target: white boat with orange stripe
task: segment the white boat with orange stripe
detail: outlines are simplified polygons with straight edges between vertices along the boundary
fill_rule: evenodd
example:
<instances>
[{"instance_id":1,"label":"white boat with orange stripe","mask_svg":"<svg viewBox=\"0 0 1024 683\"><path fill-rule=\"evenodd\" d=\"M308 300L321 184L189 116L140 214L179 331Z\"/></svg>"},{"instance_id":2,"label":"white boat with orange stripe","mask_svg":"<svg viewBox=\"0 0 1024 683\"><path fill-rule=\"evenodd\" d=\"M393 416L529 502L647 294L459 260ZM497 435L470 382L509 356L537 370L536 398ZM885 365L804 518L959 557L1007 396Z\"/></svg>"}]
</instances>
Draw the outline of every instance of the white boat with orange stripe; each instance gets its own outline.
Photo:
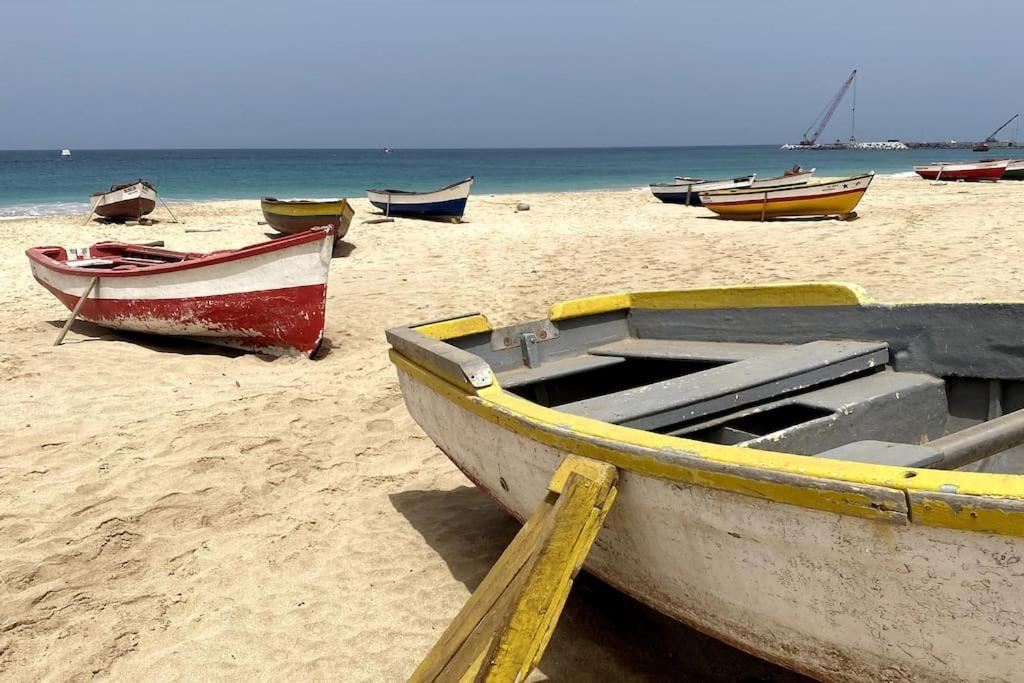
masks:
<instances>
[{"instance_id":1,"label":"white boat with orange stripe","mask_svg":"<svg viewBox=\"0 0 1024 683\"><path fill-rule=\"evenodd\" d=\"M750 652L824 681L1020 681L1024 623L1024 356L1017 341L1024 331L1024 303L876 303L857 287L838 283L805 283L667 292L626 292L556 303L547 317L496 329L479 313L388 330L392 358L409 413L466 476L522 521L538 507L558 466L571 454L611 464L618 470L618 495L585 561L587 570L658 610Z\"/></svg>"},{"instance_id":2,"label":"white boat with orange stripe","mask_svg":"<svg viewBox=\"0 0 1024 683\"><path fill-rule=\"evenodd\" d=\"M744 220L765 220L770 218L812 216L827 216L852 217L854 210L867 190L874 176L874 171L866 174L831 180L824 179L795 186L712 191L700 194L703 205L725 218Z\"/></svg>"}]
</instances>

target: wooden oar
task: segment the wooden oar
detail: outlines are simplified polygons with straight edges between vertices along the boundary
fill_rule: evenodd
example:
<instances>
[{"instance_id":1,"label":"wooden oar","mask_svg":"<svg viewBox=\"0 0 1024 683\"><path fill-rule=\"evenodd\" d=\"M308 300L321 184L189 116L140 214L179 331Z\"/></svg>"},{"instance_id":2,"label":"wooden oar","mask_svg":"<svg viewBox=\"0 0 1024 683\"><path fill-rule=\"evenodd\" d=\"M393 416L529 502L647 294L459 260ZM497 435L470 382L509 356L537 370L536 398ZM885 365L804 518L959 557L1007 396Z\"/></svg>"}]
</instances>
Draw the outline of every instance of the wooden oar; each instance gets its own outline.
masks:
<instances>
[{"instance_id":1,"label":"wooden oar","mask_svg":"<svg viewBox=\"0 0 1024 683\"><path fill-rule=\"evenodd\" d=\"M53 346L60 346L71 326L77 317L84 303L91 293L99 280L99 276L93 277L84 293L74 307L70 316L65 323L54 343Z\"/></svg>"}]
</instances>

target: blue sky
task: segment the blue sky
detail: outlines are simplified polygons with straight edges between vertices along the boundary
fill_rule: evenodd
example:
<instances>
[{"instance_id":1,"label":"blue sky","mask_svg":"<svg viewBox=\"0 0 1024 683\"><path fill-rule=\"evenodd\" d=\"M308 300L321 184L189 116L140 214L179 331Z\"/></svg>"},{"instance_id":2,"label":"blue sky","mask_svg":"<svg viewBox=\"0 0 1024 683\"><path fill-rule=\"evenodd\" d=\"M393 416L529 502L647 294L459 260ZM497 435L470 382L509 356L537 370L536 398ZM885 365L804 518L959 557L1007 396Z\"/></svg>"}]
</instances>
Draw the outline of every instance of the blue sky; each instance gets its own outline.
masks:
<instances>
[{"instance_id":1,"label":"blue sky","mask_svg":"<svg viewBox=\"0 0 1024 683\"><path fill-rule=\"evenodd\" d=\"M134 0L3 0L0 35L0 148L291 147L445 147L681 145L795 142L853 67L859 68L857 131L859 139L980 139L1024 105L1019 26L1024 25L1024 2L733 2L717 3L524 0L513 2L429 0L367 3L318 0ZM845 101L823 138L849 136L849 105Z\"/></svg>"}]
</instances>

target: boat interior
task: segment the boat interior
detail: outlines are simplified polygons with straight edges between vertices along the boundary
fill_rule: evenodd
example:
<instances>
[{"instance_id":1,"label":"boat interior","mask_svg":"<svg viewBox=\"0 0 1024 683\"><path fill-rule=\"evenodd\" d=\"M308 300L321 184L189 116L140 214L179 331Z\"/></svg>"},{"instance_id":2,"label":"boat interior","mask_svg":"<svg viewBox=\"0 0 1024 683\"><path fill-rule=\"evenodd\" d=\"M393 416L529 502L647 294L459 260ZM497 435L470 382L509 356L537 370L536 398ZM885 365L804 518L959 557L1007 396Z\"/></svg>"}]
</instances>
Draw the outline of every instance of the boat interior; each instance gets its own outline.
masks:
<instances>
[{"instance_id":1,"label":"boat interior","mask_svg":"<svg viewBox=\"0 0 1024 683\"><path fill-rule=\"evenodd\" d=\"M58 262L65 266L83 270L129 271L173 263L178 263L206 256L206 254L185 253L138 245L118 243L102 243L80 250L68 250L62 247L50 247L39 250L42 256Z\"/></svg>"},{"instance_id":2,"label":"boat interior","mask_svg":"<svg viewBox=\"0 0 1024 683\"><path fill-rule=\"evenodd\" d=\"M895 306L873 305L731 309L630 309L557 321L541 320L446 341L486 362L503 389L542 406L618 425L710 443L879 464L1010 473L1024 472L1024 393L1024 342L1018 332L1024 304L930 304Z\"/></svg>"}]
</instances>

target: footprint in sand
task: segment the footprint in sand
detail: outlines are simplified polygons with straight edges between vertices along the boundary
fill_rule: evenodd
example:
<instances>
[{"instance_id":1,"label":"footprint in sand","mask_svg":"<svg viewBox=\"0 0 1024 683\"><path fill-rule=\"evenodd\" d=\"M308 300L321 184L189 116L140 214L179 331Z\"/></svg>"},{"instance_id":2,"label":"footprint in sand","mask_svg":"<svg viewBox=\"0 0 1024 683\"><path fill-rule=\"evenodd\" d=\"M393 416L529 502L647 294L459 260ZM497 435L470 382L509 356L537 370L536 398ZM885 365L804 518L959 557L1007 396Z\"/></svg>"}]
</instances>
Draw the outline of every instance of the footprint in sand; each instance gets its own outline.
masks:
<instances>
[{"instance_id":1,"label":"footprint in sand","mask_svg":"<svg viewBox=\"0 0 1024 683\"><path fill-rule=\"evenodd\" d=\"M366 424L366 428L370 432L376 433L388 431L392 431L394 427L393 421L386 419L376 419L370 421Z\"/></svg>"}]
</instances>

